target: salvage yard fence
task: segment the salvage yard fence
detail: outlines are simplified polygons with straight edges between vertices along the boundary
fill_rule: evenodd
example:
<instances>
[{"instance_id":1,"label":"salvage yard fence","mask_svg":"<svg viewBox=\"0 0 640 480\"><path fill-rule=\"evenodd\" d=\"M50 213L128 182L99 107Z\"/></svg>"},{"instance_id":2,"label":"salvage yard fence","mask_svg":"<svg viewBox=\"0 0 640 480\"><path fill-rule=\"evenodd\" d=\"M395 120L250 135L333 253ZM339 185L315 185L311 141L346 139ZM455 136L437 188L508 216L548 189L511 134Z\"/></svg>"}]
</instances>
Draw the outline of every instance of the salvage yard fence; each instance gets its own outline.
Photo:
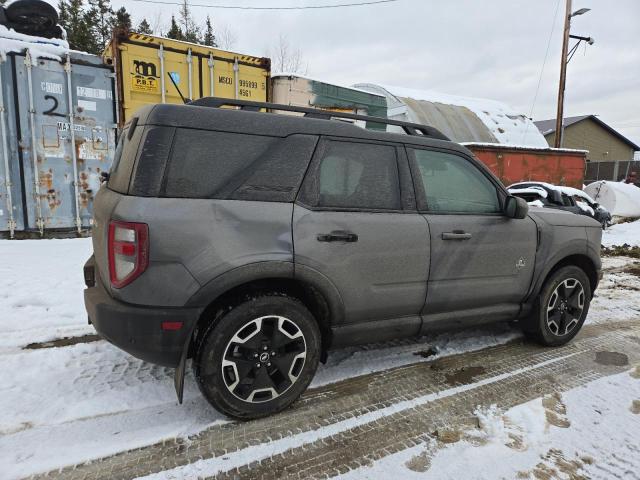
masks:
<instances>
[{"instance_id":1,"label":"salvage yard fence","mask_svg":"<svg viewBox=\"0 0 640 480\"><path fill-rule=\"evenodd\" d=\"M635 172L640 179L640 161L603 161L601 162L588 162L586 163L584 184L588 184L599 180L620 181L625 180L630 173Z\"/></svg>"}]
</instances>

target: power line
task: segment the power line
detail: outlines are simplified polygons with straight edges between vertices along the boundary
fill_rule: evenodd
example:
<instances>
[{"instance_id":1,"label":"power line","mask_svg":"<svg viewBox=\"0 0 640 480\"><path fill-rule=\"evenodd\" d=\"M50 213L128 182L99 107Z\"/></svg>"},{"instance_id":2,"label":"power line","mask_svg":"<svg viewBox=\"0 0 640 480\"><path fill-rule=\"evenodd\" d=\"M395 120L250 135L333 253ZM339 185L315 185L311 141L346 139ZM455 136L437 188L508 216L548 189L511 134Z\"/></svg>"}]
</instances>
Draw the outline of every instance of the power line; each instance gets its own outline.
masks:
<instances>
[{"instance_id":1,"label":"power line","mask_svg":"<svg viewBox=\"0 0 640 480\"><path fill-rule=\"evenodd\" d=\"M266 7L250 6L224 5L216 5L189 3L189 6L194 7L201 7L215 9L250 10L274 11L279 10L300 10L323 9L331 9L347 7L356 7L397 2L398 0L372 0L370 1L324 5L294 6L276 7L270 6ZM166 5L183 5L183 2L173 1L151 0L131 0L136 2L157 4Z\"/></svg>"},{"instance_id":2,"label":"power line","mask_svg":"<svg viewBox=\"0 0 640 480\"><path fill-rule=\"evenodd\" d=\"M557 0L556 6L553 18L545 54L542 65L535 93L530 111L529 118L533 118L533 112L537 99L544 71L550 48L552 38L555 27L555 22L560 4L560 0ZM523 140L524 140L529 126L528 123L523 134Z\"/></svg>"}]
</instances>

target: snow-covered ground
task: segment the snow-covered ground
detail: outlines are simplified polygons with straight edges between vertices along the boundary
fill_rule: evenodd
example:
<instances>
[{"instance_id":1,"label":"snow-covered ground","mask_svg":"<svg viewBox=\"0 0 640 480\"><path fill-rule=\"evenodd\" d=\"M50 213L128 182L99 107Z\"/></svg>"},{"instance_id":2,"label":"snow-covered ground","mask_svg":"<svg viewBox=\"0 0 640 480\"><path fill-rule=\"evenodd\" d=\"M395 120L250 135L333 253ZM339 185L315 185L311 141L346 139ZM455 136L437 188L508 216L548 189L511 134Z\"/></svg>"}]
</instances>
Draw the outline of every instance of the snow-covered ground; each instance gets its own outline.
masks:
<instances>
[{"instance_id":1,"label":"snow-covered ground","mask_svg":"<svg viewBox=\"0 0 640 480\"><path fill-rule=\"evenodd\" d=\"M62 240L0 241L0 321L4 331L0 339L0 358L4 367L0 370L0 469L2 478L17 478L151 444L164 439L187 436L228 420L209 406L200 394L191 375L186 376L185 403L180 406L174 397L173 370L141 362L104 341L98 341L54 348L24 349L27 344L94 333L93 328L87 324L82 295L84 287L82 266L91 253L90 239L66 239ZM332 353L326 365L321 365L311 387L316 387L347 378L423 361L428 349L429 359L476 350L510 341L520 336L519 330L503 325L497 325L460 332L341 350ZM606 274L594 300L588 323L637 318L640 313L638 295L640 280L625 270L635 261L626 257L604 258Z\"/></svg>"},{"instance_id":2,"label":"snow-covered ground","mask_svg":"<svg viewBox=\"0 0 640 480\"><path fill-rule=\"evenodd\" d=\"M479 427L462 433L459 440L449 444L433 440L386 457L370 466L353 471L341 476L341 480L380 478L425 479L540 479L637 478L640 465L640 447L638 442L640 429L640 370L634 369L628 372L600 379L565 393L548 395L502 412L494 407L477 408L476 413Z\"/></svg>"},{"instance_id":3,"label":"snow-covered ground","mask_svg":"<svg viewBox=\"0 0 640 480\"><path fill-rule=\"evenodd\" d=\"M632 246L640 246L640 220L636 220L632 222L620 223L612 226L603 232L602 240L602 244L607 247L616 246L621 246L625 244Z\"/></svg>"},{"instance_id":4,"label":"snow-covered ground","mask_svg":"<svg viewBox=\"0 0 640 480\"><path fill-rule=\"evenodd\" d=\"M0 241L0 319L4 334L0 338L0 358L3 364L0 379L0 469L7 478L15 478L145 445L168 438L187 436L217 423L229 421L206 403L189 372L186 380L184 405L178 405L173 384L173 370L142 362L104 341L85 343L63 347L25 350L27 344L96 333L88 323L83 302L84 285L82 267L91 254L91 239L57 239L48 240ZM425 338L420 341L404 341L336 351L318 371L312 387L334 382L349 377L386 369L423 360L416 352L432 347L438 352L433 358L504 343L520 335L517 331L502 325Z\"/></svg>"},{"instance_id":5,"label":"snow-covered ground","mask_svg":"<svg viewBox=\"0 0 640 480\"><path fill-rule=\"evenodd\" d=\"M83 301L84 284L82 267L92 253L91 239L57 239L44 240L0 241L0 318L3 333L0 337L0 353L17 349L29 343L96 332L88 323Z\"/></svg>"}]
</instances>

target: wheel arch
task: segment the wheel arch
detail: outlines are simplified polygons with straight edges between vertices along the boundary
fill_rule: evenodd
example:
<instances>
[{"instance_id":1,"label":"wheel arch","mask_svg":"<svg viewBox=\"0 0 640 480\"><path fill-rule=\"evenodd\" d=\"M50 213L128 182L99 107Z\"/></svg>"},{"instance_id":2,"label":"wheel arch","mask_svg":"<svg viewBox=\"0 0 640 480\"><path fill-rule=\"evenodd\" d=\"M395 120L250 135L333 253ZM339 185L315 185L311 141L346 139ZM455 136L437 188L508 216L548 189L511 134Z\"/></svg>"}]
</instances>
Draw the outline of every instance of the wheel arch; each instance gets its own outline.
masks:
<instances>
[{"instance_id":1,"label":"wheel arch","mask_svg":"<svg viewBox=\"0 0 640 480\"><path fill-rule=\"evenodd\" d=\"M327 352L332 342L331 325L344 319L344 305L337 289L328 278L311 268L295 265L291 262L269 261L250 264L230 270L207 283L188 301L186 306L201 307L202 312L187 337L179 364L175 370L174 383L179 402L182 403L186 359L193 356L202 332L218 319L224 310L245 299L260 294L288 295L301 301L310 311L318 323L321 334L321 361L326 361Z\"/></svg>"},{"instance_id":2,"label":"wheel arch","mask_svg":"<svg viewBox=\"0 0 640 480\"><path fill-rule=\"evenodd\" d=\"M297 299L307 307L318 323L322 336L323 360L331 343L331 325L342 320L344 313L342 300L335 286L323 275L313 269L296 265L290 262L259 262L234 269L218 277L207 284L189 300L188 304L202 307L203 311L189 336L188 345L185 345L189 357L197 345L198 336L227 309L244 300L261 294L284 295Z\"/></svg>"},{"instance_id":3,"label":"wheel arch","mask_svg":"<svg viewBox=\"0 0 640 480\"><path fill-rule=\"evenodd\" d=\"M583 270L588 277L592 296L599 282L599 274L595 262L586 254L575 253L566 256L552 264L542 276L536 289L536 296L539 294L542 288L553 274L561 268L568 266L575 266Z\"/></svg>"}]
</instances>

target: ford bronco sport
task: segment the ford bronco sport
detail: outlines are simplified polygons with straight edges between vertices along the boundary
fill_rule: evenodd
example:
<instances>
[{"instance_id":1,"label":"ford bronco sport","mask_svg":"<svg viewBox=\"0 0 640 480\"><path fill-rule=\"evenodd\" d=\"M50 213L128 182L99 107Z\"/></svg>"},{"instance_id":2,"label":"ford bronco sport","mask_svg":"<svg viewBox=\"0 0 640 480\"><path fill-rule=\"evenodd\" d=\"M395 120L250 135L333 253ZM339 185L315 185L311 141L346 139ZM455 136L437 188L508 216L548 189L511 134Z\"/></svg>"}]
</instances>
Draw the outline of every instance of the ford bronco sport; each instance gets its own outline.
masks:
<instances>
[{"instance_id":1,"label":"ford bronco sport","mask_svg":"<svg viewBox=\"0 0 640 480\"><path fill-rule=\"evenodd\" d=\"M200 391L215 408L234 418L256 418L280 411L297 399L309 384L319 363L331 348L421 335L448 328L517 319L527 335L544 345L562 345L574 337L583 324L600 277L600 224L591 218L556 210L528 207L524 200L509 195L496 177L466 149L429 127L391 120L275 105L208 98L181 105L157 105L143 108L122 130L110 176L95 198L94 253L85 266L85 303L90 321L102 337L142 360L175 368L175 387L181 402L186 361L190 357ZM334 117L400 127L406 134L365 129ZM295 109L297 116L265 112Z\"/></svg>"}]
</instances>

